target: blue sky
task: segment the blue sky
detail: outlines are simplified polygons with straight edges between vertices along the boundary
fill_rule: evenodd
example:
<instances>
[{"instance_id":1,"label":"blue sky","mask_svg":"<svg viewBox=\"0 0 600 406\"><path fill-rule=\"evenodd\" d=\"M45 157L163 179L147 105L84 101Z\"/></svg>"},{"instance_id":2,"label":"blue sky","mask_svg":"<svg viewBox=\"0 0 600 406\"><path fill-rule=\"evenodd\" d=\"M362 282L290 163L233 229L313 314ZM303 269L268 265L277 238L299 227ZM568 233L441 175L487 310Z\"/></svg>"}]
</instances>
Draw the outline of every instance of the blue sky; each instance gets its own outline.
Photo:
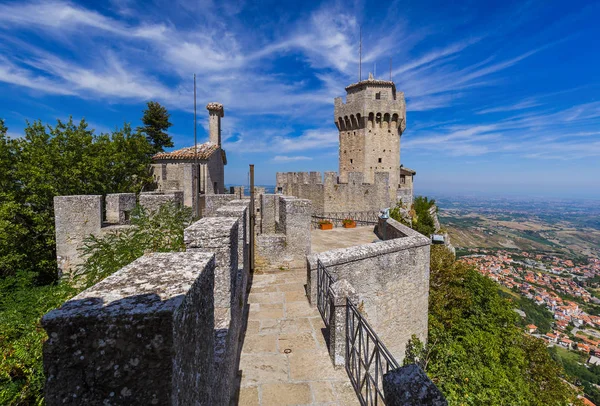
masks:
<instances>
[{"instance_id":1,"label":"blue sky","mask_svg":"<svg viewBox=\"0 0 600 406\"><path fill-rule=\"evenodd\" d=\"M177 148L193 144L193 74L197 73L200 140L207 140L207 101L224 103L223 135L229 161L226 171L226 183L247 183L247 164L255 163L258 184L274 184L276 171L337 170L337 133L333 120L333 98L345 94L344 87L357 81L359 26L363 29L363 77L376 69L377 78L389 78L389 58L393 63L393 79L407 99L407 129L402 137L402 164L417 171L416 188L417 193L469 193L600 198L600 3L579 1L485 1L307 2L149 1L115 0L103 2L29 1L0 2L0 117L5 118L11 136L21 136L26 120L40 119L48 124L72 115L77 120L83 117L100 133L129 122L136 127L147 100L157 100L172 112L172 134Z\"/></svg>"}]
</instances>

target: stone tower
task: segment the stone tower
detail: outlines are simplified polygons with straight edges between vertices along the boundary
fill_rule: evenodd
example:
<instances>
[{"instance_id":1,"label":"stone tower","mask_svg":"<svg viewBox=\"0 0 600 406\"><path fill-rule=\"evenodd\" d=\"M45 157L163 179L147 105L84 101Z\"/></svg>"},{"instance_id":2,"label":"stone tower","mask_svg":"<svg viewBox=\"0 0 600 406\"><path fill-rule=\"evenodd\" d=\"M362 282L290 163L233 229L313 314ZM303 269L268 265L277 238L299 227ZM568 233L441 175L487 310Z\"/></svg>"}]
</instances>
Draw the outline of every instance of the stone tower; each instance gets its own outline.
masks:
<instances>
[{"instance_id":1,"label":"stone tower","mask_svg":"<svg viewBox=\"0 0 600 406\"><path fill-rule=\"evenodd\" d=\"M206 107L209 112L209 141L214 144L221 146L221 118L224 117L224 109L222 104L214 102L210 102L212 103L208 103Z\"/></svg>"},{"instance_id":2,"label":"stone tower","mask_svg":"<svg viewBox=\"0 0 600 406\"><path fill-rule=\"evenodd\" d=\"M365 183L373 183L377 172L389 172L390 197L395 200L400 178L400 138L406 126L406 106L403 92L397 92L394 82L374 79L371 73L367 79L346 87L346 103L339 97L335 99L334 119L339 131L339 170L340 182L348 182L348 172L363 172Z\"/></svg>"}]
</instances>

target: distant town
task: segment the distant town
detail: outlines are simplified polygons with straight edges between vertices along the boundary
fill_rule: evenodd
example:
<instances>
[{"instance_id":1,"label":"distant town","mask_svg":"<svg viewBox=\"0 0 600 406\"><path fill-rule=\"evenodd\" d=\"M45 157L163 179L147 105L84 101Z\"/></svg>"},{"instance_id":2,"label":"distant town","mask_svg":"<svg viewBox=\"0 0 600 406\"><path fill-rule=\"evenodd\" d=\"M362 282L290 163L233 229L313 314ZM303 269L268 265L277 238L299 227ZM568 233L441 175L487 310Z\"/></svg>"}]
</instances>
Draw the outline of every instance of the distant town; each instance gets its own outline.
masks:
<instances>
[{"instance_id":1,"label":"distant town","mask_svg":"<svg viewBox=\"0 0 600 406\"><path fill-rule=\"evenodd\" d=\"M600 259L588 258L587 263L576 264L570 259L566 259L551 255L499 250L490 250L474 248L469 250L470 254L461 258L465 263L473 265L483 274L513 292L517 292L524 297L533 301L536 305L544 307L552 313L554 319L552 331L541 333L535 324L526 325L526 332L543 339L550 345L557 345L592 355L600 354L600 315L591 314L589 310L600 310L600 294L595 292L600 280ZM600 363L600 358L592 357L591 362ZM525 318L525 313L517 309L521 316Z\"/></svg>"}]
</instances>

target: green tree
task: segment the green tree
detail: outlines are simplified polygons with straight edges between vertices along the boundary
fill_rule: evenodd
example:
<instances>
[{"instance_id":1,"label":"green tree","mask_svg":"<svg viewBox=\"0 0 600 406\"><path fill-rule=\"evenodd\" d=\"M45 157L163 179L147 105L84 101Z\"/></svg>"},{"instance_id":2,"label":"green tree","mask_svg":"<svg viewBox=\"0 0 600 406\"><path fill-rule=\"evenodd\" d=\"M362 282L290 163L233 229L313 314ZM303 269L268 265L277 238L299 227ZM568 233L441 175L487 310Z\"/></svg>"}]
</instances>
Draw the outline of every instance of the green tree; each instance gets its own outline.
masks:
<instances>
[{"instance_id":1,"label":"green tree","mask_svg":"<svg viewBox=\"0 0 600 406\"><path fill-rule=\"evenodd\" d=\"M451 404L480 405L520 404L525 405L565 405L572 401L571 390L560 378L563 373L559 365L552 360L543 341L525 335L517 325L518 317L512 309L512 304L499 295L495 283L472 268L456 260L453 254L441 246L432 246L430 270L429 331L428 342L426 346L414 340L407 348L407 358L425 367L428 374L443 392Z\"/></svg>"},{"instance_id":2,"label":"green tree","mask_svg":"<svg viewBox=\"0 0 600 406\"><path fill-rule=\"evenodd\" d=\"M427 197L417 196L414 200L412 207L408 212L409 220L408 220L403 216L404 208L403 203L399 202L390 212L390 217L412 228L422 234L428 237L435 232L435 223L433 218L429 211L435 204L435 200L429 200Z\"/></svg>"},{"instance_id":3,"label":"green tree","mask_svg":"<svg viewBox=\"0 0 600 406\"><path fill-rule=\"evenodd\" d=\"M39 121L26 125L24 137L8 141L4 135L5 131L0 132L0 152L2 169L6 168L7 176L3 176L0 197L0 276L15 275L18 271L35 272L38 276L38 283L49 283L57 277L56 268L53 201L54 196L80 194L104 194L118 192L137 192L152 181L149 166L152 147L141 134L132 131L129 125L110 134L95 135L84 120L77 125L70 118L68 122L57 121L56 126L45 126Z\"/></svg>"},{"instance_id":4,"label":"green tree","mask_svg":"<svg viewBox=\"0 0 600 406\"><path fill-rule=\"evenodd\" d=\"M153 147L155 153L163 151L165 147L173 147L172 138L166 132L173 124L169 121L170 115L165 107L154 101L148 102L142 118L143 126L138 128L139 131L146 135L147 140Z\"/></svg>"}]
</instances>

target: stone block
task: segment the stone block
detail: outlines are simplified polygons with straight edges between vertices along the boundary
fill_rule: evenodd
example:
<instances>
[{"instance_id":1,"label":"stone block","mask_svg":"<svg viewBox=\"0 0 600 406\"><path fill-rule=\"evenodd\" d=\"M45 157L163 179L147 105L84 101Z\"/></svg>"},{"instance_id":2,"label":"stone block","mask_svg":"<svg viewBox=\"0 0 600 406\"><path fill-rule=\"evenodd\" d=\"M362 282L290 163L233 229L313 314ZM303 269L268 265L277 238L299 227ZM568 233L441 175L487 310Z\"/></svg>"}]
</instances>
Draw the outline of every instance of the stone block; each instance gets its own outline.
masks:
<instances>
[{"instance_id":1,"label":"stone block","mask_svg":"<svg viewBox=\"0 0 600 406\"><path fill-rule=\"evenodd\" d=\"M130 224L130 215L136 206L136 195L133 193L120 193L118 194L108 194L105 199L106 211L106 222L112 224L117 224L121 225Z\"/></svg>"},{"instance_id":2,"label":"stone block","mask_svg":"<svg viewBox=\"0 0 600 406\"><path fill-rule=\"evenodd\" d=\"M419 406L423 405L438 406L447 406L448 403L441 392L422 369L417 364L412 364L387 372L383 377L383 386L386 405L395 406Z\"/></svg>"},{"instance_id":3,"label":"stone block","mask_svg":"<svg viewBox=\"0 0 600 406\"><path fill-rule=\"evenodd\" d=\"M114 404L187 404L212 405L214 347L213 342L214 319L213 288L215 263L214 254L182 252L154 254L144 256L71 299L58 309L51 311L41 319L49 338L44 344L45 400L47 405Z\"/></svg>"},{"instance_id":4,"label":"stone block","mask_svg":"<svg viewBox=\"0 0 600 406\"><path fill-rule=\"evenodd\" d=\"M55 224L57 261L59 270L59 276L67 275L75 273L78 266L85 261L79 250L83 245L83 240L91 235L99 235L102 225L102 196L98 195L79 195L77 196L58 196L54 197Z\"/></svg>"},{"instance_id":5,"label":"stone block","mask_svg":"<svg viewBox=\"0 0 600 406\"><path fill-rule=\"evenodd\" d=\"M350 300L353 304L357 304L358 298L356 291L350 283L346 280L338 280L331 285L329 289L328 296L330 302L329 339L329 352L334 366L339 367L345 365L346 351L346 312L347 300Z\"/></svg>"},{"instance_id":6,"label":"stone block","mask_svg":"<svg viewBox=\"0 0 600 406\"><path fill-rule=\"evenodd\" d=\"M230 308L234 301L234 295L236 291L236 287L238 271L238 236L239 222L237 218L231 217L206 217L196 222L184 230L184 241L188 251L199 252L208 252L215 253L216 261L214 292L215 307L219 307Z\"/></svg>"},{"instance_id":7,"label":"stone block","mask_svg":"<svg viewBox=\"0 0 600 406\"><path fill-rule=\"evenodd\" d=\"M141 193L139 196L139 204L150 214L158 212L158 211L163 204L171 203L180 206L182 206L184 202L184 195L182 191L173 191L166 193Z\"/></svg>"}]
</instances>

